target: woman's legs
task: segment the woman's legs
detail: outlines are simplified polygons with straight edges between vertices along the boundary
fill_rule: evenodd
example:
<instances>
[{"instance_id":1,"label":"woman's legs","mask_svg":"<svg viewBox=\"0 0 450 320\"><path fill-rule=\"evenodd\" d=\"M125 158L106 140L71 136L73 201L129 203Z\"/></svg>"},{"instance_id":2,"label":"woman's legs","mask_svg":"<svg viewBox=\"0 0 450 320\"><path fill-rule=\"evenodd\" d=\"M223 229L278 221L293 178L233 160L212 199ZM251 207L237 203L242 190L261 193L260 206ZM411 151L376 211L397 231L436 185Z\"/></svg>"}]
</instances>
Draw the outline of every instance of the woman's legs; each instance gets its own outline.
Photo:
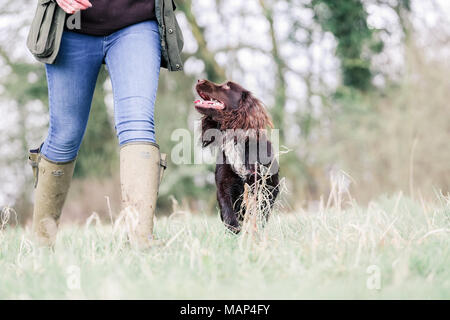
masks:
<instances>
[{"instance_id":1,"label":"woman's legs","mask_svg":"<svg viewBox=\"0 0 450 320\"><path fill-rule=\"evenodd\" d=\"M158 147L155 142L154 117L154 107L159 77L161 48L158 27L156 21L147 21L123 29L108 37L106 56L106 61L112 81L115 106L115 124L120 147L120 173L122 196L122 204L124 209L131 210L138 216L138 222L136 228L131 236L132 241L140 248L147 248L159 243L153 239L153 220L161 173L161 156Z\"/></svg>"},{"instance_id":2,"label":"woman's legs","mask_svg":"<svg viewBox=\"0 0 450 320\"><path fill-rule=\"evenodd\" d=\"M153 117L160 66L160 47L157 23L153 21L148 21L125 28L107 37L95 37L69 32L64 33L56 64L46 66L49 90L50 114L50 123L48 135L40 151L41 156L35 198L33 229L40 243L50 245L54 242L59 218L69 187L74 168L74 164L87 124L97 76L104 58L107 64L113 84L115 107L115 118L117 134L121 148L121 177L123 201L126 206L130 205L139 212L139 221L136 233L139 246L146 247L152 243L152 224L161 171L159 149L155 142L154 121ZM141 170L127 170L134 167Z\"/></svg>"},{"instance_id":3,"label":"woman's legs","mask_svg":"<svg viewBox=\"0 0 450 320\"><path fill-rule=\"evenodd\" d=\"M143 141L155 143L154 115L154 109L159 77L161 48L157 21L146 21L125 28L106 37L106 56L105 60L111 77L113 90L115 109L115 125L120 147L129 142Z\"/></svg>"},{"instance_id":4,"label":"woman's legs","mask_svg":"<svg viewBox=\"0 0 450 320\"><path fill-rule=\"evenodd\" d=\"M69 32L64 32L58 57L54 64L46 65L49 96L49 111L50 117L48 134L41 151L42 155L52 162L68 162L76 158L87 124L97 77L103 60L103 46L102 37L96 37Z\"/></svg>"},{"instance_id":5,"label":"woman's legs","mask_svg":"<svg viewBox=\"0 0 450 320\"><path fill-rule=\"evenodd\" d=\"M37 159L38 167L33 216L33 232L38 243L45 246L52 246L55 241L60 215L69 189L75 165L75 161L87 123L93 94L97 77L102 61L102 38L79 35L71 32L64 32L60 50L57 59L53 65L46 65L49 93L50 122L48 134Z\"/></svg>"}]
</instances>

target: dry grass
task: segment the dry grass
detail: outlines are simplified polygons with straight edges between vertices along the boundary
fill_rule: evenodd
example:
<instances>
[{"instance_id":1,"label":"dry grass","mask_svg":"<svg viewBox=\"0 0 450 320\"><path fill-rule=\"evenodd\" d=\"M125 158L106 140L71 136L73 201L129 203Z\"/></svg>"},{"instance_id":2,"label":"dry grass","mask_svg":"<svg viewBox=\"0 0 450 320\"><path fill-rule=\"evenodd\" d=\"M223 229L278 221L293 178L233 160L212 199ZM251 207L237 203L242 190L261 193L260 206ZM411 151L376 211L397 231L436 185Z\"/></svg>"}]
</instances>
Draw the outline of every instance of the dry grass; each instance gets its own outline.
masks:
<instances>
[{"instance_id":1,"label":"dry grass","mask_svg":"<svg viewBox=\"0 0 450 320\"><path fill-rule=\"evenodd\" d=\"M382 198L366 207L359 206L349 193L348 176L338 171L331 178L333 193L322 200L314 210L302 210L292 214L273 213L267 227L253 229L253 223L249 223L250 229L236 236L226 232L218 217L190 213L178 208L171 216L159 218L156 224L157 237L165 240L165 246L145 252L135 250L127 235L133 223L133 216L124 212L116 218L111 214L112 223L103 224L96 213L86 220L85 227L66 226L61 229L54 253L39 249L30 241L29 231L19 227L7 227L0 231L0 298L86 298L90 299L127 298L211 298L354 298L358 299L403 298L450 298L450 195L437 194L434 202L416 202L400 193L390 198Z\"/></svg>"}]
</instances>

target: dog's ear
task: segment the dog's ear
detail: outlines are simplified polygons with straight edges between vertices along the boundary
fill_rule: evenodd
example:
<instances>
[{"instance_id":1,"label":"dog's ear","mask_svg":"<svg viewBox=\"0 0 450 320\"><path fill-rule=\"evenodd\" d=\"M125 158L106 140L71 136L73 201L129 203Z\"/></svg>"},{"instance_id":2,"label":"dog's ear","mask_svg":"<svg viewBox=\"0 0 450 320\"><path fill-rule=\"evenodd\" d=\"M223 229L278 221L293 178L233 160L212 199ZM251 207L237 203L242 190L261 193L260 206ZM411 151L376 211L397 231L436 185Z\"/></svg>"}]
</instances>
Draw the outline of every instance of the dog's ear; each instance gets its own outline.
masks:
<instances>
[{"instance_id":1,"label":"dog's ear","mask_svg":"<svg viewBox=\"0 0 450 320\"><path fill-rule=\"evenodd\" d=\"M241 98L239 102L239 106L238 107L240 108L251 105L254 99L249 91L245 90L244 90L241 95Z\"/></svg>"},{"instance_id":2,"label":"dog's ear","mask_svg":"<svg viewBox=\"0 0 450 320\"><path fill-rule=\"evenodd\" d=\"M265 129L268 127L273 128L273 124L270 117L267 112L265 108L263 103L258 99L253 96L250 91L243 91L240 102L239 101L238 113L240 114L241 128L244 129Z\"/></svg>"}]
</instances>

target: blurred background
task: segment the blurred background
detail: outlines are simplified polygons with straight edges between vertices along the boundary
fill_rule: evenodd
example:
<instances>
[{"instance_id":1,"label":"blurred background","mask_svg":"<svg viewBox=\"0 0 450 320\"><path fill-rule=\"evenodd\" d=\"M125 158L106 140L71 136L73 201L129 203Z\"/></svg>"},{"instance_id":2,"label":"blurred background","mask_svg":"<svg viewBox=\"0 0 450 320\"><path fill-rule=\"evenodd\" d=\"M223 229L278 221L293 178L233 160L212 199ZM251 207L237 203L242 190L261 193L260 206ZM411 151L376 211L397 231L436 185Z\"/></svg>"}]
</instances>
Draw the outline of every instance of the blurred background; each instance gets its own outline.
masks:
<instances>
[{"instance_id":1,"label":"blurred background","mask_svg":"<svg viewBox=\"0 0 450 320\"><path fill-rule=\"evenodd\" d=\"M450 36L450 1L445 0L186 0L176 0L178 20L184 32L185 44L183 56L185 73L162 71L156 107L157 137L163 151L169 153L177 142L171 140L172 132L179 127L192 131L199 116L193 108L195 80L202 77L219 83L227 79L238 82L251 91L266 104L280 133L280 143L288 152L281 155L281 175L285 177L287 191L283 199L285 212L311 206L330 192L329 174L342 171L348 175L349 191L358 202L365 204L371 200L401 191L412 198L433 199L437 193L450 191L450 82L449 78ZM0 1L0 207L13 207L18 214L18 223L27 223L31 217L33 193L31 169L27 163L27 149L38 147L46 135L48 124L48 101L44 66L36 62L26 48L25 41L36 4L32 0ZM63 220L83 222L94 211L108 221L108 198L113 215L120 211L120 193L118 175L118 147L114 129L111 84L106 70L101 70L87 130L79 155L74 180L64 211ZM158 204L161 215L181 210L197 213L217 214L213 165L169 165L162 185Z\"/></svg>"}]
</instances>

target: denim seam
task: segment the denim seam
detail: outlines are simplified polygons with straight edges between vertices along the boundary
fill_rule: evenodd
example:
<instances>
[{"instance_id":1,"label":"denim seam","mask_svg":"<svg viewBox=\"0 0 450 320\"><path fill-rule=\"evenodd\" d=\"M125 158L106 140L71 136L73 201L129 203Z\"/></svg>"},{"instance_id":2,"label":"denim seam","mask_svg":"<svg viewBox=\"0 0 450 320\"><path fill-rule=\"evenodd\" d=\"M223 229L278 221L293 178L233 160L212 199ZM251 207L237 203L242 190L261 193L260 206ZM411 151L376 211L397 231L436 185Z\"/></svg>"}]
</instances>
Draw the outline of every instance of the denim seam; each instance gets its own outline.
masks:
<instances>
[{"instance_id":1,"label":"denim seam","mask_svg":"<svg viewBox=\"0 0 450 320\"><path fill-rule=\"evenodd\" d=\"M51 163L58 165L62 165L71 163L75 161L76 161L77 157L77 156L74 158L70 160L66 161L54 161L50 159L43 154L41 154L40 157Z\"/></svg>"},{"instance_id":2,"label":"denim seam","mask_svg":"<svg viewBox=\"0 0 450 320\"><path fill-rule=\"evenodd\" d=\"M108 72L110 76L111 86L112 84L113 101L114 113L113 111L114 119L114 126L117 139L119 138L116 124L116 114L117 102L116 95L115 84L114 80L113 71L111 67L110 66L109 60L107 55L105 51L104 56L105 54L105 62L107 66ZM104 41L103 44L105 43Z\"/></svg>"},{"instance_id":3,"label":"denim seam","mask_svg":"<svg viewBox=\"0 0 450 320\"><path fill-rule=\"evenodd\" d=\"M50 70L49 69L47 64L46 68L48 81L48 90L49 118L49 127L47 139L47 144L44 144L43 149L40 153L45 156L44 151L47 151L50 144L52 140L52 120L53 118L52 113L50 107L52 105L53 95L52 93L53 89L53 78L52 73L54 73Z\"/></svg>"}]
</instances>

